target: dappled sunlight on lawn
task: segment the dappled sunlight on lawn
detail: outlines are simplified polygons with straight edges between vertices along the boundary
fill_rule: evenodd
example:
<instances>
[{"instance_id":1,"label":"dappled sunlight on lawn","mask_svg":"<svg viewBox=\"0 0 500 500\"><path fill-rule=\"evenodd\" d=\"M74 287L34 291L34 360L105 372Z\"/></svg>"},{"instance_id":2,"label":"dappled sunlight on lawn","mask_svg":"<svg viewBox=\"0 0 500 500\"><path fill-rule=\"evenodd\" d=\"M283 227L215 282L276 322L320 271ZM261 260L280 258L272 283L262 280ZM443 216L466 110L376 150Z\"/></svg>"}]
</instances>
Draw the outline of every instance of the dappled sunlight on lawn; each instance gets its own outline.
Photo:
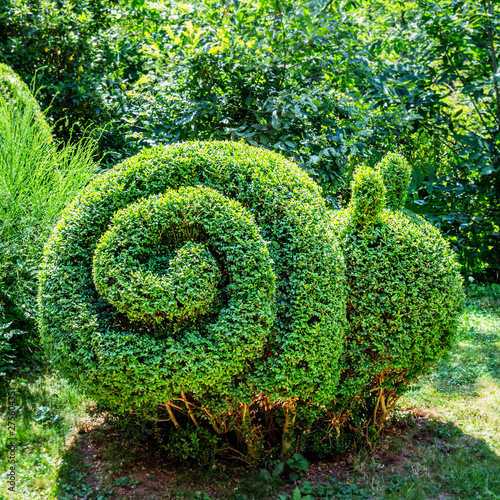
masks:
<instances>
[{"instance_id":1,"label":"dappled sunlight on lawn","mask_svg":"<svg viewBox=\"0 0 500 500\"><path fill-rule=\"evenodd\" d=\"M16 486L17 492L13 494L7 490L8 485L6 481L0 481L0 498L43 500L54 497L56 477L59 469L63 462L63 452L67 439L75 433L78 420L82 417L89 402L76 388L57 376L45 374L32 376L30 380L16 379L11 386L16 398L15 420L16 464ZM8 438L5 407L0 414L0 469L2 473L8 469L6 443Z\"/></svg>"},{"instance_id":2,"label":"dappled sunlight on lawn","mask_svg":"<svg viewBox=\"0 0 500 500\"><path fill-rule=\"evenodd\" d=\"M415 384L400 401L400 407L417 406L432 407L440 418L451 421L464 431L484 440L500 455L500 315L499 309L481 310L470 304L463 314L458 343L449 356L438 363L432 373Z\"/></svg>"}]
</instances>

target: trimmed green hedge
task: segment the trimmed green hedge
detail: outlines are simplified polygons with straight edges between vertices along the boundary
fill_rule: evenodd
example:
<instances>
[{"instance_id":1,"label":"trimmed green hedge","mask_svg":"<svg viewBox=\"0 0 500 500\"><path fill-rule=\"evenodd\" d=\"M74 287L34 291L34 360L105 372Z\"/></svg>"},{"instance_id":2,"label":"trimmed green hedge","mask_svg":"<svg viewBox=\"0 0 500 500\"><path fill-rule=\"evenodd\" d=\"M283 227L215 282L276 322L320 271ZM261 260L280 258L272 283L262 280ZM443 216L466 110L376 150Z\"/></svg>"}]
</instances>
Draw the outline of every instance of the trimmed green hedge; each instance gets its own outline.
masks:
<instances>
[{"instance_id":1,"label":"trimmed green hedge","mask_svg":"<svg viewBox=\"0 0 500 500\"><path fill-rule=\"evenodd\" d=\"M325 405L334 398L339 377L338 360L342 352L345 320L344 261L330 227L327 210L318 187L295 164L274 153L233 142L192 142L147 149L96 179L64 212L45 248L44 262L40 275L39 303L42 338L54 363L67 377L78 380L95 397L117 411L153 407L184 391L216 394L242 401L262 392L273 399L303 398Z\"/></svg>"},{"instance_id":2,"label":"trimmed green hedge","mask_svg":"<svg viewBox=\"0 0 500 500\"><path fill-rule=\"evenodd\" d=\"M52 142L52 137L50 128L36 100L33 96L28 87L10 67L0 62L0 96L4 98L7 102L11 102L18 106L22 105L31 107L34 111L35 123L40 132L45 136L48 142Z\"/></svg>"},{"instance_id":3,"label":"trimmed green hedge","mask_svg":"<svg viewBox=\"0 0 500 500\"><path fill-rule=\"evenodd\" d=\"M333 224L344 252L348 287L347 314L349 325L347 332L342 381L336 403L343 409L349 408L352 415L355 402L374 414L374 419L365 415L374 424L381 423L405 386L422 374L448 350L455 336L458 316L463 298L462 281L453 252L437 229L420 217L402 208L411 171L403 157L392 154L385 157L375 170L365 167L359 168L355 174L352 186L352 200L346 209L332 213Z\"/></svg>"},{"instance_id":4,"label":"trimmed green hedge","mask_svg":"<svg viewBox=\"0 0 500 500\"><path fill-rule=\"evenodd\" d=\"M317 185L294 164L278 154L233 142L190 142L148 149L95 179L66 209L46 245L40 278L39 303L42 338L55 366L82 386L107 408L118 412L129 411L155 419L154 412L168 412L171 430L195 425L193 440L202 435L209 424L218 435L232 435L237 448L245 442L249 457L259 460L267 445L275 446L281 438L281 454L289 454L296 443L321 451L333 428L355 429L368 440L379 431L407 384L428 370L449 348L454 338L463 297L461 277L451 249L434 226L402 208L411 170L402 156L390 154L374 170L362 165L354 174L351 202L346 210L328 211Z\"/></svg>"}]
</instances>

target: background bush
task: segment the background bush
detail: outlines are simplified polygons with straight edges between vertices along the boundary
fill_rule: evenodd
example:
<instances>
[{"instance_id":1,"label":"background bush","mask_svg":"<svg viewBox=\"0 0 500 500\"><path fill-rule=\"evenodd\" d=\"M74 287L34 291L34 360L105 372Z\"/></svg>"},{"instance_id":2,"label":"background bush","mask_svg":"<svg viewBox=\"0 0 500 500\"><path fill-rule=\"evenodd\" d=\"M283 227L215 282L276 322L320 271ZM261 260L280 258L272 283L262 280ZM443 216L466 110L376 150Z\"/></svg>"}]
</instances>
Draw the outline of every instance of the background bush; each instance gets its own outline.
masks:
<instances>
[{"instance_id":1,"label":"background bush","mask_svg":"<svg viewBox=\"0 0 500 500\"><path fill-rule=\"evenodd\" d=\"M51 137L51 132L32 96L23 83L20 92L14 91L0 94L0 297L1 357L3 362L11 360L0 368L0 374L5 374L8 366L14 368L14 356L28 365L33 352L32 345L36 340L36 275L41 259L42 248L47 236L65 204L89 181L96 169L93 159L95 152L95 143L83 141L74 145L58 145ZM18 81L17 77L13 76L4 67L2 75L8 74L9 82Z\"/></svg>"},{"instance_id":2,"label":"background bush","mask_svg":"<svg viewBox=\"0 0 500 500\"><path fill-rule=\"evenodd\" d=\"M411 124L396 111L386 112L349 94L345 84L348 70L347 61L356 54L358 39L356 28L330 15L314 15L307 3L263 2L241 2L227 6L218 3L196 2L187 7L170 4L146 4L142 12L144 23L150 36L144 42L150 51L144 66L145 72L126 94L128 102L124 118L127 124L127 144L131 151L136 151L143 146L194 139L244 140L250 144L278 151L292 158L332 194L332 202L341 203L337 197L345 186L345 177L360 158L378 160L380 153L391 142L386 138L391 134L397 134ZM334 54L331 50L332 46L338 47Z\"/></svg>"},{"instance_id":3,"label":"background bush","mask_svg":"<svg viewBox=\"0 0 500 500\"><path fill-rule=\"evenodd\" d=\"M52 140L50 127L41 111L38 103L30 91L28 87L11 68L4 64L0 64L0 94L6 103L19 107L24 106L32 108L33 122L33 127L40 129L40 133L44 135L47 142L51 142Z\"/></svg>"},{"instance_id":4,"label":"background bush","mask_svg":"<svg viewBox=\"0 0 500 500\"><path fill-rule=\"evenodd\" d=\"M116 109L121 100L123 88L129 79L133 81L137 78L138 60L138 49L127 34L116 29L115 19L121 17L122 13L118 3L99 0L85 0L77 3L66 0L54 2L43 0L5 0L0 5L0 60L12 67L28 84L34 80L43 109L49 109L54 133L58 138L65 140L82 138L85 132L101 130L111 121L117 119ZM121 140L117 135L98 134L101 155L120 146Z\"/></svg>"},{"instance_id":5,"label":"background bush","mask_svg":"<svg viewBox=\"0 0 500 500\"><path fill-rule=\"evenodd\" d=\"M148 145L191 139L237 139L278 151L292 158L325 188L325 198L335 207L345 207L349 200L349 188L354 168L361 162L373 167L389 150L404 153L413 169L406 209L426 215L450 241L467 278L498 281L500 212L498 202L498 128L500 124L497 72L499 11L496 5L463 0L457 4L444 0L394 4L386 1L334 2L272 2L265 0L230 3L200 0L189 5L145 1L117 2L84 1L75 6L65 1L7 0L0 7L0 59L14 66L28 83L38 74L44 108L52 104L50 115L57 123L57 135L66 138L90 127L105 128L99 147L101 164L108 167Z\"/></svg>"}]
</instances>

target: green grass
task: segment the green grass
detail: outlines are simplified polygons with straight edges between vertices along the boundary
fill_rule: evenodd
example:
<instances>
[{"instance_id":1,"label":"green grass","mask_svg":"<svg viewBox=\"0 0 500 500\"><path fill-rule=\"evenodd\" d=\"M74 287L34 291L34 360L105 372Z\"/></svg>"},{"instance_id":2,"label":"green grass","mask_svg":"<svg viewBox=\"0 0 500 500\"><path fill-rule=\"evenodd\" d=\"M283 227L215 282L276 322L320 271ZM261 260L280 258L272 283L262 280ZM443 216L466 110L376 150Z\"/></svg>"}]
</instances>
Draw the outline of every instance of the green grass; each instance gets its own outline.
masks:
<instances>
[{"instance_id":1,"label":"green grass","mask_svg":"<svg viewBox=\"0 0 500 500\"><path fill-rule=\"evenodd\" d=\"M458 345L447 358L440 361L431 374L414 385L400 402L400 406L409 406L434 408L437 418L452 422L464 433L484 441L496 454L500 456L500 313L499 308L481 309L476 305L469 305L463 315Z\"/></svg>"},{"instance_id":2,"label":"green grass","mask_svg":"<svg viewBox=\"0 0 500 500\"><path fill-rule=\"evenodd\" d=\"M87 409L91 403L74 388L54 375L40 375L27 382L13 380L12 385L18 398L17 425L18 494L11 496L4 481L0 481L0 499L84 499L154 498L161 499L222 498L241 500L281 498L299 498L314 499L362 499L375 498L411 500L500 499L500 307L490 301L470 302L463 316L459 340L455 349L435 366L431 374L414 384L400 402L390 425L371 451L361 451L341 463L312 463L303 481L284 485L267 481L258 472L236 471L229 465L218 464L211 473L169 465L162 469L162 460L153 465L141 447L123 446L124 432L100 421L91 426ZM6 470L6 450L7 429L4 415L0 420L0 470ZM173 478L169 485L157 488L167 476ZM86 432L79 435L77 422Z\"/></svg>"},{"instance_id":3,"label":"green grass","mask_svg":"<svg viewBox=\"0 0 500 500\"><path fill-rule=\"evenodd\" d=\"M17 494L8 491L8 485L5 480L0 481L0 498L25 499L44 499L55 498L56 484L61 469L64 465L63 458L66 447L75 433L78 421L83 418L90 402L74 387L54 375L40 375L28 382L21 379L14 380L11 384L16 400L15 425L16 429L15 442L17 443L15 456L17 473ZM5 472L8 466L6 445L8 440L6 414L0 420L0 471ZM2 397L2 405L6 404L6 397Z\"/></svg>"}]
</instances>

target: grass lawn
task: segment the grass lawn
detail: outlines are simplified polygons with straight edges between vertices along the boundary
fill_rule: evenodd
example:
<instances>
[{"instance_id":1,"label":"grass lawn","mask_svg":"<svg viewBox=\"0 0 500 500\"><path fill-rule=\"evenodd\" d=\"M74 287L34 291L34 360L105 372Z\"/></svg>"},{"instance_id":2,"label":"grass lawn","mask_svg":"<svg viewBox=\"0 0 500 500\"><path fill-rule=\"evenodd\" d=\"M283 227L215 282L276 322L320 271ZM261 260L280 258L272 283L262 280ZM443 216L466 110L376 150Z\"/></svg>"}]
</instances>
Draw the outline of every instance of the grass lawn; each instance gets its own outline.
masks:
<instances>
[{"instance_id":1,"label":"grass lawn","mask_svg":"<svg viewBox=\"0 0 500 500\"><path fill-rule=\"evenodd\" d=\"M102 415L92 413L92 403L76 389L55 375L45 373L32 376L29 380L17 379L12 381L11 388L16 399L14 411L15 433L16 493L9 492L6 472L9 468L7 396L2 397L0 436L0 499L108 499L133 498L156 499L225 498L237 500L266 499L437 499L500 499L500 307L498 302L471 300L463 315L458 344L448 358L440 361L429 375L416 383L400 401L395 415L374 448L330 462L312 462L301 480L279 482L262 470L252 471L219 461L209 473L189 464L165 463L165 458L148 451L147 446L127 438L126 431L110 424Z\"/></svg>"}]
</instances>

